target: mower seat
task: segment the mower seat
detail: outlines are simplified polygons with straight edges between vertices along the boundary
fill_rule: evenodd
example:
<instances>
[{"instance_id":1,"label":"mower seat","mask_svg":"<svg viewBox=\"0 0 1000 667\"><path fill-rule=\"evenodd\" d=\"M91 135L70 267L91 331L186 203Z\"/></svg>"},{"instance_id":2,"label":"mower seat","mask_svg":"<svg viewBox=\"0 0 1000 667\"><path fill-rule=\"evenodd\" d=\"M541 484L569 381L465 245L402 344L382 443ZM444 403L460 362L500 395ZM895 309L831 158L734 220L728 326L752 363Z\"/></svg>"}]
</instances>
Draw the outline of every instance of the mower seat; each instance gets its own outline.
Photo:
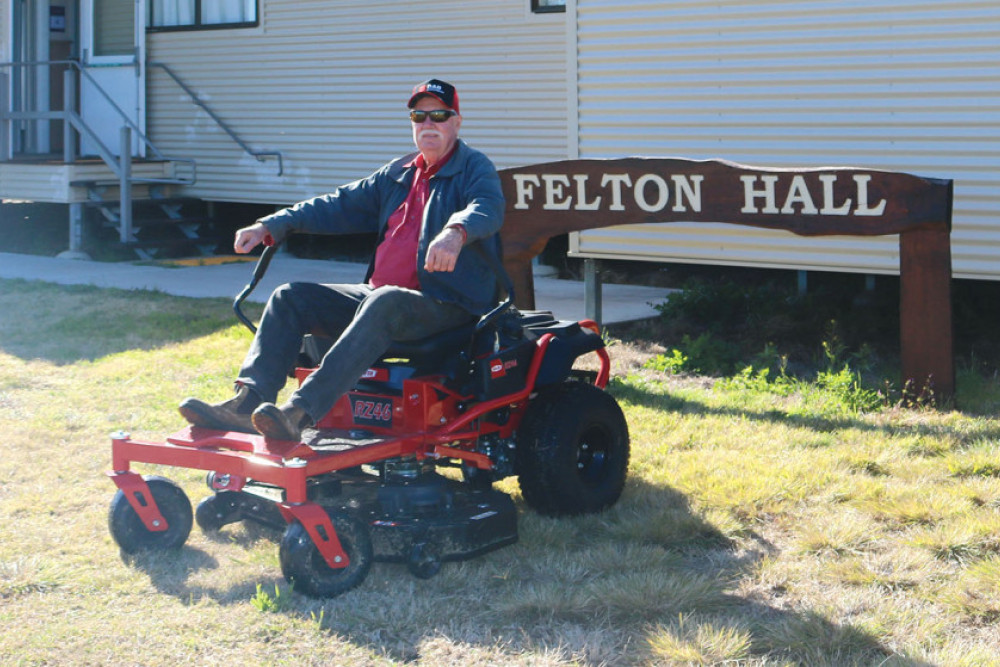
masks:
<instances>
[{"instance_id":1,"label":"mower seat","mask_svg":"<svg viewBox=\"0 0 1000 667\"><path fill-rule=\"evenodd\" d=\"M475 331L476 321L423 338L411 341L394 341L382 358L407 359L416 362L439 358L453 352L466 348Z\"/></svg>"},{"instance_id":2,"label":"mower seat","mask_svg":"<svg viewBox=\"0 0 1000 667\"><path fill-rule=\"evenodd\" d=\"M394 342L375 365L390 363L394 365L404 364L413 368L413 372L406 375L447 372L443 369L437 371L436 367L447 365L448 357L458 357L460 352L468 349L470 341L474 334L476 323L472 322L468 324L420 339ZM332 344L332 339L315 335L308 335L304 338L298 366L308 368L317 366Z\"/></svg>"},{"instance_id":3,"label":"mower seat","mask_svg":"<svg viewBox=\"0 0 1000 667\"><path fill-rule=\"evenodd\" d=\"M469 344L477 333L478 321L470 323L417 340L394 342L381 359L406 359L416 366L425 367L441 362L445 358L458 352L470 350ZM520 311L512 310L499 317L492 327L487 327L478 333L479 340L475 341L471 350L475 356L486 352L483 343L491 348L495 338L494 332L499 329L505 334L519 339L529 330L544 330L560 323L555 319L550 311Z\"/></svg>"}]
</instances>

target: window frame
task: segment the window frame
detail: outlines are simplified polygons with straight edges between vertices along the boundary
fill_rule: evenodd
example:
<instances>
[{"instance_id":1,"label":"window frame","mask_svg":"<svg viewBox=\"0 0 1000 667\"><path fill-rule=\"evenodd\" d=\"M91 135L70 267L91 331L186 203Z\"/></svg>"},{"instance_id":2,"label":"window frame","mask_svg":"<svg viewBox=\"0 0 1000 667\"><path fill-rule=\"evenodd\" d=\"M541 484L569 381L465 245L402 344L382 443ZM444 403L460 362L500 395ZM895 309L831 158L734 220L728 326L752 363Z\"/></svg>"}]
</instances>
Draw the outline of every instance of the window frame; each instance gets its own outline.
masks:
<instances>
[{"instance_id":1,"label":"window frame","mask_svg":"<svg viewBox=\"0 0 1000 667\"><path fill-rule=\"evenodd\" d=\"M254 28L260 26L260 0L254 0L254 10L255 19L251 21L201 24L200 19L203 0L194 0L194 9L193 13L196 23L164 26L152 26L152 20L154 8L154 4L164 0L147 0L147 19L146 32L174 32Z\"/></svg>"},{"instance_id":2,"label":"window frame","mask_svg":"<svg viewBox=\"0 0 1000 667\"><path fill-rule=\"evenodd\" d=\"M532 13L536 14L565 13L566 9L565 1L560 5L543 5L539 4L540 0L530 0L530 9Z\"/></svg>"}]
</instances>

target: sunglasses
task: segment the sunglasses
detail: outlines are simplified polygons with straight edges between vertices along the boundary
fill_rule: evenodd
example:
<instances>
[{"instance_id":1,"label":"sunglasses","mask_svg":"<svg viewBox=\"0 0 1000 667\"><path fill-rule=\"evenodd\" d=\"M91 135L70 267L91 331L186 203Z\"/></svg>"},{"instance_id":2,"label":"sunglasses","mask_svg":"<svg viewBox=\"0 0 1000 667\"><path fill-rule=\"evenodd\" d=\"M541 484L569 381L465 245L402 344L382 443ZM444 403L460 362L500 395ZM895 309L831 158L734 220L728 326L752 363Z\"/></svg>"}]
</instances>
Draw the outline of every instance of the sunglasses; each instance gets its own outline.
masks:
<instances>
[{"instance_id":1,"label":"sunglasses","mask_svg":"<svg viewBox=\"0 0 1000 667\"><path fill-rule=\"evenodd\" d=\"M423 123L429 117L435 123L443 123L453 116L457 115L456 111L449 109L438 109L429 111L421 110L411 110L409 115L412 122L418 124Z\"/></svg>"}]
</instances>

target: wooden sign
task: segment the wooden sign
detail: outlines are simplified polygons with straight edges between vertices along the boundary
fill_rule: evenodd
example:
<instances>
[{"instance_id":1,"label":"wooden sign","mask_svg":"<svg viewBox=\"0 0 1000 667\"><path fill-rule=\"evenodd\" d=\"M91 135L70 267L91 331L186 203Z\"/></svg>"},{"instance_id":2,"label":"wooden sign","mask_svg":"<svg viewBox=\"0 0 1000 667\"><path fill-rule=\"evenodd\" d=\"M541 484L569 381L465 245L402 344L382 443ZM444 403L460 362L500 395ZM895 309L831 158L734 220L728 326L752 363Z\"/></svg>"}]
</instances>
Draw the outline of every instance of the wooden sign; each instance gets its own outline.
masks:
<instances>
[{"instance_id":1,"label":"wooden sign","mask_svg":"<svg viewBox=\"0 0 1000 667\"><path fill-rule=\"evenodd\" d=\"M506 203L506 215L502 235L507 268L514 282L519 308L534 308L531 262L552 236L595 228L637 223L704 222L737 224L786 231L805 236L844 235L864 236L900 234L901 350L904 379L917 391L931 386L939 398L954 395L954 373L950 292L951 270L950 247L952 181L892 172L851 168L787 169L758 168L717 160L704 161L632 157L612 160L580 160L545 163L500 171Z\"/></svg>"}]
</instances>

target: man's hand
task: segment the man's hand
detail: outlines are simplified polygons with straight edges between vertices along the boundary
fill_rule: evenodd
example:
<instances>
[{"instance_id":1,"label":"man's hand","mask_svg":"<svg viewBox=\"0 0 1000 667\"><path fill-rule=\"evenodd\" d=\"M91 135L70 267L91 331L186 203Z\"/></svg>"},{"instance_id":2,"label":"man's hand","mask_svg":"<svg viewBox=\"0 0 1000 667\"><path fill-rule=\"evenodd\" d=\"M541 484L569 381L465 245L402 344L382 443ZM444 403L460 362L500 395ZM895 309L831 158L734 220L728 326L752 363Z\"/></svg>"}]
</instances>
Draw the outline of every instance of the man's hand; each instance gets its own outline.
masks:
<instances>
[{"instance_id":1,"label":"man's hand","mask_svg":"<svg viewBox=\"0 0 1000 667\"><path fill-rule=\"evenodd\" d=\"M262 243L268 235L268 231L262 223L258 222L250 226L238 230L235 235L234 245L234 249L237 253L242 254L248 253L258 245Z\"/></svg>"},{"instance_id":2,"label":"man's hand","mask_svg":"<svg viewBox=\"0 0 1000 667\"><path fill-rule=\"evenodd\" d=\"M449 272L454 270L457 260L465 241L466 233L460 226L445 227L433 240L428 247L424 269L430 272L438 271Z\"/></svg>"}]
</instances>

